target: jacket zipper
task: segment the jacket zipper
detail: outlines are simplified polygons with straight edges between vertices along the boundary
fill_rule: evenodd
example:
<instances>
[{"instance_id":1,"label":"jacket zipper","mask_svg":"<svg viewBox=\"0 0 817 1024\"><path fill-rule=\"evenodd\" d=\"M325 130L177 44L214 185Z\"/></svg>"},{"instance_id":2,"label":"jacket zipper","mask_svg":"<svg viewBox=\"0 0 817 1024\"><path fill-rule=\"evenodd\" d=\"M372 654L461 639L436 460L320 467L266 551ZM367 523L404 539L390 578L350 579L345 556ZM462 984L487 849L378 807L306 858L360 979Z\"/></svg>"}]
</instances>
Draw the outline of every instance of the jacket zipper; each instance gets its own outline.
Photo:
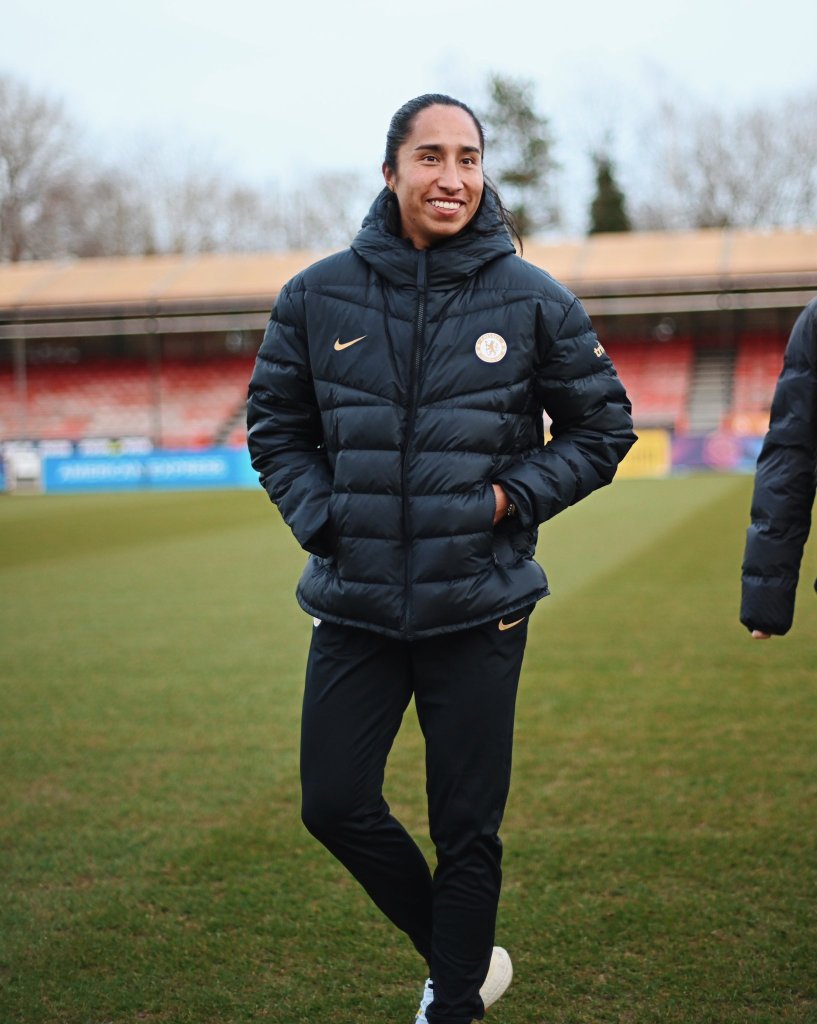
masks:
<instances>
[{"instance_id":1,"label":"jacket zipper","mask_svg":"<svg viewBox=\"0 0 817 1024\"><path fill-rule=\"evenodd\" d=\"M405 553L405 568L406 602L404 618L404 633L407 640L413 639L412 562L412 545L410 525L410 512L408 490L408 461L411 450L416 417L420 371L425 330L425 319L427 295L426 252L421 250L418 255L417 278L417 301L414 337L414 356L410 381L409 402L401 475Z\"/></svg>"}]
</instances>

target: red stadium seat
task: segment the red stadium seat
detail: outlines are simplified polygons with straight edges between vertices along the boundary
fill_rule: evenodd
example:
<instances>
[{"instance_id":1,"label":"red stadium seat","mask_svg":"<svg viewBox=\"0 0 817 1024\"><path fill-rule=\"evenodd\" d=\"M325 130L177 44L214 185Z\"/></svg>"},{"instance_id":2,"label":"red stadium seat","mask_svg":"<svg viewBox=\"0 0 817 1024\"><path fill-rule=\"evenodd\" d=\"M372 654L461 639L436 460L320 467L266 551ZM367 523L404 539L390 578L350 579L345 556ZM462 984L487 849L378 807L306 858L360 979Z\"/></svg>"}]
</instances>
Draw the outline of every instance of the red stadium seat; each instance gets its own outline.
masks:
<instances>
[{"instance_id":1,"label":"red stadium seat","mask_svg":"<svg viewBox=\"0 0 817 1024\"><path fill-rule=\"evenodd\" d=\"M0 435L2 439L69 440L131 436L159 437L162 447L207 447L220 440L223 433L229 430L229 439L242 437L240 429L231 427L234 419L241 413L253 364L251 357L226 356L195 360L164 360L155 379L146 360L98 360L69 364L35 364L27 367L27 400L21 407L10 366L0 368Z\"/></svg>"},{"instance_id":2,"label":"red stadium seat","mask_svg":"<svg viewBox=\"0 0 817 1024\"><path fill-rule=\"evenodd\" d=\"M688 339L675 339L668 342L615 342L606 346L632 401L636 426L678 429L683 426L693 364L694 350L692 341Z\"/></svg>"},{"instance_id":3,"label":"red stadium seat","mask_svg":"<svg viewBox=\"0 0 817 1024\"><path fill-rule=\"evenodd\" d=\"M745 335L740 339L735 366L733 396L727 425L738 432L751 433L763 433L767 429L770 407L777 379L781 371L786 340L777 335Z\"/></svg>"}]
</instances>

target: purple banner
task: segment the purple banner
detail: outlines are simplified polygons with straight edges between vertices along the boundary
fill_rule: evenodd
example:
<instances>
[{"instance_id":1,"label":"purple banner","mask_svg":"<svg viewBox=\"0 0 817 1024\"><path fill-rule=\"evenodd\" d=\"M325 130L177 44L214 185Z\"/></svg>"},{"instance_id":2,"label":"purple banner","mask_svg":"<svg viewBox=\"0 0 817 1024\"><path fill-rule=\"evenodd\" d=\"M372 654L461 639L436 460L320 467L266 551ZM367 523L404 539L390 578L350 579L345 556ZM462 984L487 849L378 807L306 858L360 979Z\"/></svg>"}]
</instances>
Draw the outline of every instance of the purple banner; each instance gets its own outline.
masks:
<instances>
[{"instance_id":1,"label":"purple banner","mask_svg":"<svg viewBox=\"0 0 817 1024\"><path fill-rule=\"evenodd\" d=\"M734 434L718 433L700 437L675 436L672 441L672 470L677 471L708 469L712 470L753 473L763 440L763 437L747 437Z\"/></svg>"}]
</instances>

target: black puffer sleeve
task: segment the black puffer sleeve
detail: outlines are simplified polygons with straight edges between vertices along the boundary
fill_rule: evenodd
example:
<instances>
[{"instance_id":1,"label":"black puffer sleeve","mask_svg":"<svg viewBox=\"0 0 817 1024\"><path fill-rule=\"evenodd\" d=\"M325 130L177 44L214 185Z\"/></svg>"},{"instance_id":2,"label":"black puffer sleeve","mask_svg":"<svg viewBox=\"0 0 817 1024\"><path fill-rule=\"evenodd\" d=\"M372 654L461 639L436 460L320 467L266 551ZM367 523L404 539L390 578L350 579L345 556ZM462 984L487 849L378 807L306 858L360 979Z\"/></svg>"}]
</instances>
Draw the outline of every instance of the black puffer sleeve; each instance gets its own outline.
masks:
<instances>
[{"instance_id":1,"label":"black puffer sleeve","mask_svg":"<svg viewBox=\"0 0 817 1024\"><path fill-rule=\"evenodd\" d=\"M319 555L330 555L329 524L329 500L332 490L332 475L324 448L320 414L313 385L306 335L303 292L296 277L283 288L273 309L249 385L247 413L248 445L253 466L258 471L261 483L304 549Z\"/></svg>"},{"instance_id":2,"label":"black puffer sleeve","mask_svg":"<svg viewBox=\"0 0 817 1024\"><path fill-rule=\"evenodd\" d=\"M805 308L796 321L786 349L783 368L775 389L769 427L758 460L742 570L742 596L740 621L749 629L782 636L790 629L793 618L796 591L803 551L809 533L815 493L815 472L817 468L817 299Z\"/></svg>"},{"instance_id":3,"label":"black puffer sleeve","mask_svg":"<svg viewBox=\"0 0 817 1024\"><path fill-rule=\"evenodd\" d=\"M627 395L580 302L565 291L566 303L542 302L537 309L537 333L541 355L534 382L536 400L550 417L552 440L503 472L497 480L517 507L522 524L528 526L544 522L613 480L618 465L636 440Z\"/></svg>"}]
</instances>

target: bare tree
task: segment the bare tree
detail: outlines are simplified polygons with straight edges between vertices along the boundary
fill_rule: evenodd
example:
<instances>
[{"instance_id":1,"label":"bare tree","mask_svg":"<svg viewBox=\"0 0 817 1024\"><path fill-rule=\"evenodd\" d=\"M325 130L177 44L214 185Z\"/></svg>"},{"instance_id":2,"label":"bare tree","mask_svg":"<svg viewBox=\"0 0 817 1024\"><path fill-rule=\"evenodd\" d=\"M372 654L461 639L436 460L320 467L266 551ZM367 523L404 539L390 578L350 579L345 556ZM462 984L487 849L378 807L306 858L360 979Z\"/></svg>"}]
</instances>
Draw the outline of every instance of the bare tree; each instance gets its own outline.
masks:
<instances>
[{"instance_id":1,"label":"bare tree","mask_svg":"<svg viewBox=\"0 0 817 1024\"><path fill-rule=\"evenodd\" d=\"M65 217L78 192L81 160L78 151L76 130L59 102L35 94L25 85L6 75L0 75L0 259L13 261L63 254L66 243Z\"/></svg>"},{"instance_id":2,"label":"bare tree","mask_svg":"<svg viewBox=\"0 0 817 1024\"><path fill-rule=\"evenodd\" d=\"M308 248L327 249L347 244L356 230L363 210L361 180L356 174L342 173L316 174L294 189L284 190L272 185L262 188L237 183L207 155L192 149L182 153L157 145L143 149L136 160L143 207L148 211L157 250L173 252L253 251Z\"/></svg>"},{"instance_id":3,"label":"bare tree","mask_svg":"<svg viewBox=\"0 0 817 1024\"><path fill-rule=\"evenodd\" d=\"M155 226L142 194L139 181L129 173L115 167L104 169L90 167L65 212L64 223L66 234L64 250L80 257L148 254L156 251Z\"/></svg>"},{"instance_id":4,"label":"bare tree","mask_svg":"<svg viewBox=\"0 0 817 1024\"><path fill-rule=\"evenodd\" d=\"M59 102L35 94L24 83L0 75L0 261L68 256L105 256L166 252L254 251L289 248L332 248L349 243L365 210L360 177L351 173L319 174L292 189L260 188L237 182L202 149L150 142L142 145L120 166L105 167L81 152L76 129Z\"/></svg>"},{"instance_id":5,"label":"bare tree","mask_svg":"<svg viewBox=\"0 0 817 1024\"><path fill-rule=\"evenodd\" d=\"M650 150L653 154L652 177L634 211L634 223L640 228L675 228L725 226L764 227L787 227L817 222L817 93L756 106L732 113L687 101L663 100L651 119L649 127Z\"/></svg>"},{"instance_id":6,"label":"bare tree","mask_svg":"<svg viewBox=\"0 0 817 1024\"><path fill-rule=\"evenodd\" d=\"M353 173L325 173L315 175L304 184L283 194L279 199L289 214L285 216L281 209L281 222L284 226L286 248L296 249L329 249L347 245L357 231L369 197L365 195L362 177Z\"/></svg>"}]
</instances>

